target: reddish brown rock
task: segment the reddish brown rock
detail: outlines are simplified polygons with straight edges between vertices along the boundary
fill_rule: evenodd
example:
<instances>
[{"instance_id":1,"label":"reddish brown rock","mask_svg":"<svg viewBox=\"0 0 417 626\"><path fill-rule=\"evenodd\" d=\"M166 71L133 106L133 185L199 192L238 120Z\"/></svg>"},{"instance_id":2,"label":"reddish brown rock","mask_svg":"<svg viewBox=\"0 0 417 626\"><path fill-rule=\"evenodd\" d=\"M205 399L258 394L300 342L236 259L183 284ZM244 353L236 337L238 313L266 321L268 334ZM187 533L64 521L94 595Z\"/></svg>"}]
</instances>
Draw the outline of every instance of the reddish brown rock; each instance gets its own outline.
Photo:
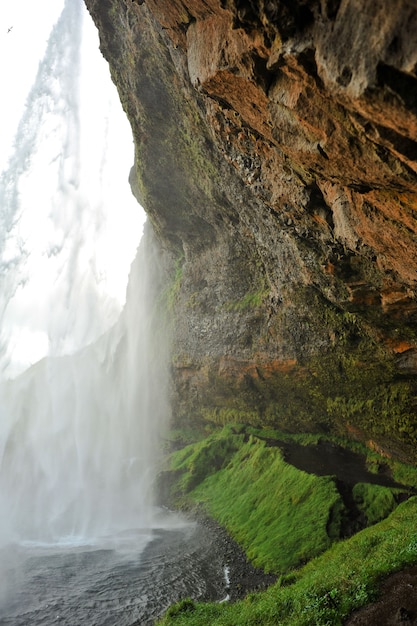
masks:
<instances>
[{"instance_id":1,"label":"reddish brown rock","mask_svg":"<svg viewBox=\"0 0 417 626\"><path fill-rule=\"evenodd\" d=\"M209 419L245 419L296 430L323 430L357 434L394 454L414 460L417 437L416 419L417 275L417 10L411 0L397 0L388 12L384 0L335 0L256 2L249 0L175 0L171 2L119 0L86 0L100 31L102 49L109 62L134 134L137 158L131 176L132 186L154 225L172 279L167 287L173 324L173 407L177 421Z\"/></svg>"}]
</instances>

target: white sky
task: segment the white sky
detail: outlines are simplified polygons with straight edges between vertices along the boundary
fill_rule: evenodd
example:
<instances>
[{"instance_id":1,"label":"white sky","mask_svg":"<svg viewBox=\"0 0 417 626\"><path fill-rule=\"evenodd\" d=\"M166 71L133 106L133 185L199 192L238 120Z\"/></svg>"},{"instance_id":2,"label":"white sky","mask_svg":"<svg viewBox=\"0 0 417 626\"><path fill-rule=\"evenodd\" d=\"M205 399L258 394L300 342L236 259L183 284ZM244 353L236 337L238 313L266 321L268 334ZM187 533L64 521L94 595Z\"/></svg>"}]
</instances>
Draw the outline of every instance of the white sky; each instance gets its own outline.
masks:
<instances>
[{"instance_id":1,"label":"white sky","mask_svg":"<svg viewBox=\"0 0 417 626\"><path fill-rule=\"evenodd\" d=\"M32 160L30 172L21 179L21 216L15 238L10 240L7 254L16 255L21 240L30 252L21 283L0 322L9 335L9 350L12 360L9 375L13 375L51 351L57 353L72 351L94 339L115 321L116 314L124 302L128 272L140 239L145 215L129 191L128 176L133 160L133 145L130 128L122 109L106 63L99 52L98 34L85 8L81 51L80 102L80 146L82 170L76 191L80 193L75 200L77 213L71 214L71 202L61 199L63 184L57 192L55 179L56 171L53 156L61 151L53 117L45 122L43 133L45 140ZM0 102L0 173L5 169L14 152L14 141L19 122L28 105L26 99L36 80L39 64L47 48L48 38L64 7L64 0L21 0L14 2L0 2L0 82L3 90ZM92 315L100 305L103 315L98 321ZM48 208L52 197L60 209ZM86 274L78 275L80 266L87 269ZM69 268L66 253L75 267ZM64 274L64 285L57 284ZM101 300L97 306L97 292ZM93 290L91 284L94 279L96 283ZM68 167L71 172L71 158Z\"/></svg>"}]
</instances>

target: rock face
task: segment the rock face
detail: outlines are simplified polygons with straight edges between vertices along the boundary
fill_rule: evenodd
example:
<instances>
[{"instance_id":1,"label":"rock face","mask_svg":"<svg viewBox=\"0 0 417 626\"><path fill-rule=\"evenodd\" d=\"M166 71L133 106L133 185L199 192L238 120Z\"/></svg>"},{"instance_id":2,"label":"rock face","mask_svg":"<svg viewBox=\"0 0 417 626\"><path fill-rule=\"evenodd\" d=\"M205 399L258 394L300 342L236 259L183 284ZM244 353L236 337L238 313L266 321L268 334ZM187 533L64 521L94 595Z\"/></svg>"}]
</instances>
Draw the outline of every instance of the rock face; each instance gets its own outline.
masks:
<instances>
[{"instance_id":1,"label":"rock face","mask_svg":"<svg viewBox=\"0 0 417 626\"><path fill-rule=\"evenodd\" d=\"M185 0L85 0L100 32L102 48L132 127L137 153L130 180L135 194L148 213L171 268L166 294L173 325L172 367L174 416L178 423L242 421L294 430L325 430L359 438L382 451L413 461L417 432L417 11L413 0L397 0L387 8L385 0Z\"/></svg>"}]
</instances>

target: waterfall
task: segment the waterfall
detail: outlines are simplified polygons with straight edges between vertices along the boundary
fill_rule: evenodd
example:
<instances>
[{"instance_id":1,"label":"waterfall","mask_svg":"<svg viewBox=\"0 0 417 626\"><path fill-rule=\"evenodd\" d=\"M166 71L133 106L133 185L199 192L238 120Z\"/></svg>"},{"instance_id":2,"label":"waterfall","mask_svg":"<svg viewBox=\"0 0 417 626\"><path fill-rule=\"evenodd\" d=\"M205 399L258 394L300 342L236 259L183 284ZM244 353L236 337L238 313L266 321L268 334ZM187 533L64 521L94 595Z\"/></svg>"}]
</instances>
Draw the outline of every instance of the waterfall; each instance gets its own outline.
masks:
<instances>
[{"instance_id":1,"label":"waterfall","mask_svg":"<svg viewBox=\"0 0 417 626\"><path fill-rule=\"evenodd\" d=\"M142 242L130 276L131 295L117 324L97 341L72 356L46 357L15 379L4 383L1 388L2 428L0 483L0 509L8 514L1 517L0 536L15 540L54 541L73 538L92 538L139 527L149 527L152 522L152 480L157 462L156 443L168 412L165 401L163 368L164 354L155 350L153 318L145 304L151 304L155 279L143 270L143 265L158 259L152 258L152 242L148 236Z\"/></svg>"},{"instance_id":2,"label":"waterfall","mask_svg":"<svg viewBox=\"0 0 417 626\"><path fill-rule=\"evenodd\" d=\"M111 188L112 167L108 162L112 154L109 138L113 124L109 117L103 130L84 120L82 33L84 9L80 0L66 0L61 16L53 28L16 135L14 152L0 178L0 372L0 546L19 541L52 542L98 537L133 528L148 527L152 521L152 479L157 461L156 443L167 416L164 367L166 346L160 328L155 341L157 266L151 229L142 241L130 272L127 300L123 310L108 274L124 253L133 229L140 240L139 220L124 230L125 245L117 247L110 237L124 220L122 192ZM112 224L103 205L110 200L116 209Z\"/></svg>"}]
</instances>

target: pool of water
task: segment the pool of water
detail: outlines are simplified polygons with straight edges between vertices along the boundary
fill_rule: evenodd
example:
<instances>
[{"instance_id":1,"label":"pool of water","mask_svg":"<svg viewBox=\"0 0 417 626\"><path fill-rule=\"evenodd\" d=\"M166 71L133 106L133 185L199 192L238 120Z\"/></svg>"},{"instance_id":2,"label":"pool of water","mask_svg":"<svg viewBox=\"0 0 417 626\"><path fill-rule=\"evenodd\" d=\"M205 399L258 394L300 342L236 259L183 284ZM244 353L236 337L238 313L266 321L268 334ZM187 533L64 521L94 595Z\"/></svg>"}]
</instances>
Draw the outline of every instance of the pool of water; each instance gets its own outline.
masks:
<instances>
[{"instance_id":1,"label":"pool of water","mask_svg":"<svg viewBox=\"0 0 417 626\"><path fill-rule=\"evenodd\" d=\"M0 625L27 626L58 624L68 626L86 625L91 626L145 626L153 624L169 605L181 598L223 600L227 595L227 581L223 555L215 547L216 535L198 524L175 518L175 522L152 530L138 529L88 542L75 538L64 540L55 544L25 543L4 548L1 554Z\"/></svg>"}]
</instances>

